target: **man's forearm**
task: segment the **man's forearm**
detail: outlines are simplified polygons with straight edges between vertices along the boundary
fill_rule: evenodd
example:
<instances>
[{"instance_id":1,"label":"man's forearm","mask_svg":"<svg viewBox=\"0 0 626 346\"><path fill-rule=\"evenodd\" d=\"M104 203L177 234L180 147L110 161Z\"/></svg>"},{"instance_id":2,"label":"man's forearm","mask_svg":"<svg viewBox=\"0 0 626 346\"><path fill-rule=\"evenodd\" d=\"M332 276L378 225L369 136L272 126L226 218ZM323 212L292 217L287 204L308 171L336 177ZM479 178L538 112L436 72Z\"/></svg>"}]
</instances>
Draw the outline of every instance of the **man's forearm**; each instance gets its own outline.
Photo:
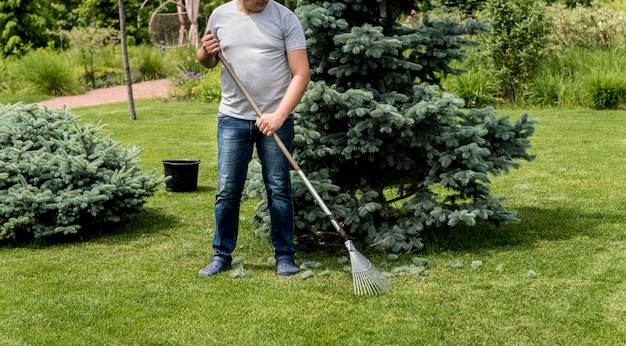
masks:
<instances>
[{"instance_id":1,"label":"man's forearm","mask_svg":"<svg viewBox=\"0 0 626 346\"><path fill-rule=\"evenodd\" d=\"M208 54L204 48L205 47L201 47L197 50L196 55L196 57L199 62L204 66L208 68L214 68L218 63L218 61L217 54Z\"/></svg>"},{"instance_id":2,"label":"man's forearm","mask_svg":"<svg viewBox=\"0 0 626 346\"><path fill-rule=\"evenodd\" d=\"M280 114L284 116L285 118L290 115L299 103L307 88L308 84L311 78L307 76L294 76L291 81L280 103L275 112Z\"/></svg>"}]
</instances>

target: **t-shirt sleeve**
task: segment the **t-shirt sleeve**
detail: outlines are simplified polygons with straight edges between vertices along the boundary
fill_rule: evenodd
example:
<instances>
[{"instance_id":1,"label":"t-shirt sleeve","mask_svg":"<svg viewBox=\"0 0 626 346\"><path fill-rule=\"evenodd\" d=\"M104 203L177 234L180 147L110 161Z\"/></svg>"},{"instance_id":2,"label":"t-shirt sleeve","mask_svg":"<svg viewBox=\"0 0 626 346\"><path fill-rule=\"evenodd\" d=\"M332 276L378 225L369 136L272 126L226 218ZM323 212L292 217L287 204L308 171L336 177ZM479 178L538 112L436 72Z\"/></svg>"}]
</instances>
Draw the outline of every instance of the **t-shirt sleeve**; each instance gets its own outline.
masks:
<instances>
[{"instance_id":1,"label":"t-shirt sleeve","mask_svg":"<svg viewBox=\"0 0 626 346\"><path fill-rule=\"evenodd\" d=\"M290 51L302 49L306 49L306 40L303 28L296 15L292 13L286 19L286 27L287 29L285 37L285 50Z\"/></svg>"}]
</instances>

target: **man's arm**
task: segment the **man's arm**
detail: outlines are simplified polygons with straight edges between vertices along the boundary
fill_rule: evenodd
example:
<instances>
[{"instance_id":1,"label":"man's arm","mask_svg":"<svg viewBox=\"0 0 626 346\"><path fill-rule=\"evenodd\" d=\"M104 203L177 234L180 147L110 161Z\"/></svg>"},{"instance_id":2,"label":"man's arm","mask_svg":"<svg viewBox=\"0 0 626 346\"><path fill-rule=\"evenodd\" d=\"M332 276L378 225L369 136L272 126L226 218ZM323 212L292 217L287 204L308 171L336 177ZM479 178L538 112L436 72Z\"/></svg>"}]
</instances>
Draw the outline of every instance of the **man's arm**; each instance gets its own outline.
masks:
<instances>
[{"instance_id":1,"label":"man's arm","mask_svg":"<svg viewBox=\"0 0 626 346\"><path fill-rule=\"evenodd\" d=\"M306 48L287 52L288 61L292 74L292 79L283 97L276 110L270 113L265 113L262 117L257 119L256 125L265 135L270 136L278 130L286 119L293 111L299 103L307 88L310 78L310 70Z\"/></svg>"}]
</instances>

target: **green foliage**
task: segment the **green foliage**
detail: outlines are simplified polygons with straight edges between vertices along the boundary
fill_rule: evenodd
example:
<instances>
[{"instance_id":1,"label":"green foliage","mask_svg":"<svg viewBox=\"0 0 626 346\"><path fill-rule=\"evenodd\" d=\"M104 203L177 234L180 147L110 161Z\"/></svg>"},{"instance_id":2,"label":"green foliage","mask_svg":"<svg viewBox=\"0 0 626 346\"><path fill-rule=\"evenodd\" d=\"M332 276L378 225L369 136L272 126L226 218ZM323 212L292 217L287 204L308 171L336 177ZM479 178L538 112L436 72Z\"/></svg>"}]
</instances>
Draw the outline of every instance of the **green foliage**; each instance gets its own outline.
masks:
<instances>
[{"instance_id":1,"label":"green foliage","mask_svg":"<svg viewBox=\"0 0 626 346\"><path fill-rule=\"evenodd\" d=\"M79 26L76 20L77 19L74 10L80 6L83 1L81 0L48 0L48 10L55 21L55 25L50 28L58 28L62 30L69 30L74 27Z\"/></svg>"},{"instance_id":2,"label":"green foliage","mask_svg":"<svg viewBox=\"0 0 626 346\"><path fill-rule=\"evenodd\" d=\"M26 48L31 47L47 47L52 39L48 33L48 29L54 26L54 19L49 11L47 11L47 0L33 0L29 1L0 1L0 47L2 47L0 55L7 54L17 54Z\"/></svg>"},{"instance_id":3,"label":"green foliage","mask_svg":"<svg viewBox=\"0 0 626 346\"><path fill-rule=\"evenodd\" d=\"M134 58L137 73L136 80L141 81L146 81L164 78L167 76L167 71L164 59L159 49L154 46L144 46L146 45L136 47Z\"/></svg>"},{"instance_id":4,"label":"green foliage","mask_svg":"<svg viewBox=\"0 0 626 346\"><path fill-rule=\"evenodd\" d=\"M526 83L530 80L538 64L544 55L548 35L552 29L552 22L547 15L543 2L532 0L487 0L484 15L491 19L492 33L487 37L486 54L490 63L490 68L499 76L505 98L512 98L521 97Z\"/></svg>"},{"instance_id":5,"label":"green foliage","mask_svg":"<svg viewBox=\"0 0 626 346\"><path fill-rule=\"evenodd\" d=\"M119 29L119 17L118 0L84 0L72 5L71 12L72 24L68 27L91 27L113 29ZM128 25L126 27L128 38L138 44L149 43L149 36L147 30L150 11L154 9L158 4L140 1L125 1L124 6ZM130 21L137 19L137 25L131 25ZM145 6L141 9L143 3Z\"/></svg>"},{"instance_id":6,"label":"green foliage","mask_svg":"<svg viewBox=\"0 0 626 346\"><path fill-rule=\"evenodd\" d=\"M618 49L608 51L602 50L591 50L574 46L560 53L556 52L542 60L533 78L529 84L527 92L529 103L540 105L555 105L569 107L595 108L590 87L595 84L594 79L606 79L608 84L619 85L619 79L609 83L607 80L623 78L623 72L626 68L626 50Z\"/></svg>"},{"instance_id":7,"label":"green foliage","mask_svg":"<svg viewBox=\"0 0 626 346\"><path fill-rule=\"evenodd\" d=\"M72 60L68 59L66 55L60 55L49 49L39 49L30 52L23 57L9 70L10 78L23 85L24 88L36 93L41 93L53 96L59 96L79 94L82 90L79 81L80 72Z\"/></svg>"},{"instance_id":8,"label":"green foliage","mask_svg":"<svg viewBox=\"0 0 626 346\"><path fill-rule=\"evenodd\" d=\"M563 80L558 73L554 73L550 70L544 69L536 72L529 84L527 92L529 101L534 105L545 106L557 106L564 95L565 91L565 85Z\"/></svg>"},{"instance_id":9,"label":"green foliage","mask_svg":"<svg viewBox=\"0 0 626 346\"><path fill-rule=\"evenodd\" d=\"M626 47L626 11L602 7L589 7L577 6L573 8L569 8L564 6L554 5L546 8L554 23L554 29L549 35L549 41L548 46L551 51L561 52L572 47L579 47L589 49L609 50L621 47Z\"/></svg>"},{"instance_id":10,"label":"green foliage","mask_svg":"<svg viewBox=\"0 0 626 346\"><path fill-rule=\"evenodd\" d=\"M492 105L497 102L497 96L501 90L499 85L491 73L482 69L471 70L459 76L451 76L443 84L445 90L458 96L466 102L465 106L472 108L480 108Z\"/></svg>"},{"instance_id":11,"label":"green foliage","mask_svg":"<svg viewBox=\"0 0 626 346\"><path fill-rule=\"evenodd\" d=\"M588 7L592 7L594 3L595 0L561 0L562 4L563 3L570 8L574 8L580 6Z\"/></svg>"},{"instance_id":12,"label":"green foliage","mask_svg":"<svg viewBox=\"0 0 626 346\"><path fill-rule=\"evenodd\" d=\"M502 207L503 197L491 197L489 177L520 166L515 159L532 160L532 156L526 153L535 125L525 115L512 124L506 116L498 118L491 109L475 110L465 114L458 109L465 103L454 95L443 93L435 86L441 75L462 73L449 64L467 57L465 47L475 44L465 36L488 31L487 22L468 19L463 24L450 19L431 18L426 14L416 26L402 25L393 20L413 6L410 1L373 1L302 2L296 11L306 31L312 70L312 81L297 111L294 155L322 197L352 236L378 248L395 252L407 251L423 247L420 233L424 230L475 224L479 219L495 223L516 220L515 213ZM296 230L301 245L316 240L317 234L332 231L328 221L298 178L292 180L297 213ZM264 195L260 175L253 171L248 194L258 197ZM257 209L256 218L269 225L266 207L262 202Z\"/></svg>"},{"instance_id":13,"label":"green foliage","mask_svg":"<svg viewBox=\"0 0 626 346\"><path fill-rule=\"evenodd\" d=\"M1 54L0 56L0 93L7 89L8 85L8 77L7 79L8 74L8 70L6 60Z\"/></svg>"},{"instance_id":14,"label":"green foliage","mask_svg":"<svg viewBox=\"0 0 626 346\"><path fill-rule=\"evenodd\" d=\"M211 70L203 66L197 59L193 53L188 56L183 58L177 66L177 71L181 74L185 74L189 72L198 73L204 73Z\"/></svg>"},{"instance_id":15,"label":"green foliage","mask_svg":"<svg viewBox=\"0 0 626 346\"><path fill-rule=\"evenodd\" d=\"M460 13L466 15L470 15L480 10L484 7L486 0L431 0L431 4L434 9L450 13Z\"/></svg>"},{"instance_id":16,"label":"green foliage","mask_svg":"<svg viewBox=\"0 0 626 346\"><path fill-rule=\"evenodd\" d=\"M187 72L173 83L173 89L169 96L176 100L196 100L206 102L219 102L221 95L219 69L205 70L205 73Z\"/></svg>"},{"instance_id":17,"label":"green foliage","mask_svg":"<svg viewBox=\"0 0 626 346\"><path fill-rule=\"evenodd\" d=\"M47 93L51 95L72 95L80 93L87 89L99 88L125 84L123 70L121 49L115 40L115 36L103 35L101 40L97 40L93 42L81 41L99 35L96 33L116 33L110 30L98 29L93 31L89 30L73 30L71 36L81 33L83 39L74 41L73 47L63 51L48 49L44 52L36 50L19 59L15 57L6 57L1 60L0 66L6 73L0 74L0 93L24 94ZM157 46L128 46L130 60L131 76L134 82L164 78L177 78L184 74L182 64L187 68L201 69L183 62L192 60L189 48L170 49L162 56ZM49 91L47 86L40 88L35 86L40 85L39 78L52 85L70 83L73 87L61 92ZM57 71L51 71L53 66ZM49 74L50 80L45 80ZM86 34L93 32L93 36Z\"/></svg>"},{"instance_id":18,"label":"green foliage","mask_svg":"<svg viewBox=\"0 0 626 346\"><path fill-rule=\"evenodd\" d=\"M180 56L176 71L180 77L173 82L173 90L169 96L177 100L196 100L206 102L219 102L221 97L220 78L220 68L207 69L195 58L195 51L189 50L180 50L188 54Z\"/></svg>"},{"instance_id":19,"label":"green foliage","mask_svg":"<svg viewBox=\"0 0 626 346\"><path fill-rule=\"evenodd\" d=\"M474 71L479 70L489 71L493 81L500 85L500 89L495 95L498 101L518 105L527 104L539 106L593 107L588 88L590 79L599 74L618 74L626 68L624 56L626 37L626 26L622 19L626 15L623 9L613 9L605 5L588 7L578 6L570 8L560 4L554 4L545 7L546 18L553 29L548 32L545 50L536 52L531 49L526 51L526 56L537 55L538 59L533 57L530 62L520 63L517 68L524 66L525 75L518 73L508 78L511 68L496 66L489 43L497 39L491 35L480 36L476 39L486 44L469 50L469 59L454 65L460 69L467 69L469 73L459 76L445 76L442 84L445 90L457 94L470 104L468 95L473 91L479 93L478 85L472 87L470 81L476 82L477 76L473 76ZM513 43L509 48L516 54L524 51L523 45ZM465 93L459 84L465 79L464 85L474 89ZM478 18L488 17L488 11L478 12ZM518 64L518 60L513 59L510 63L513 67ZM498 54L503 53L505 48L496 48ZM514 24L506 24L506 28L513 28ZM512 40L505 37L503 44ZM512 53L505 58L515 58ZM504 12L514 11L506 8Z\"/></svg>"},{"instance_id":20,"label":"green foliage","mask_svg":"<svg viewBox=\"0 0 626 346\"><path fill-rule=\"evenodd\" d=\"M141 209L146 197L153 195L164 179L141 171L138 157L142 150L136 147L123 148L120 143L112 140L110 136L100 138L104 125L91 123L81 126L77 124L78 118L68 110L52 111L31 106L7 105L0 108L0 211L0 240L14 239L23 240L45 237L57 234L76 234L82 229L84 234L88 234L90 225L105 222L118 222L128 215Z\"/></svg>"},{"instance_id":21,"label":"green foliage","mask_svg":"<svg viewBox=\"0 0 626 346\"><path fill-rule=\"evenodd\" d=\"M0 46L2 50L0 54L21 54L25 50L50 46L51 45L65 49L63 32L77 27L90 28L119 29L118 0L39 0L19 1L0 1ZM131 42L142 43L149 43L149 36L147 30L150 13L160 4L144 1L125 1L126 20L136 22L137 25L127 25L128 38Z\"/></svg>"},{"instance_id":22,"label":"green foliage","mask_svg":"<svg viewBox=\"0 0 626 346\"><path fill-rule=\"evenodd\" d=\"M592 106L595 109L615 109L626 106L626 81L622 72L619 74L607 74L597 75L590 79L588 88L590 95Z\"/></svg>"},{"instance_id":23,"label":"green foliage","mask_svg":"<svg viewBox=\"0 0 626 346\"><path fill-rule=\"evenodd\" d=\"M119 44L120 40L120 34L118 30L112 29L89 27L74 27L71 31L63 33L70 39L70 45L80 52L81 59L81 63L84 69L84 77L94 90L97 86L96 79L96 67L95 56L102 53L103 49L108 46Z\"/></svg>"}]
</instances>

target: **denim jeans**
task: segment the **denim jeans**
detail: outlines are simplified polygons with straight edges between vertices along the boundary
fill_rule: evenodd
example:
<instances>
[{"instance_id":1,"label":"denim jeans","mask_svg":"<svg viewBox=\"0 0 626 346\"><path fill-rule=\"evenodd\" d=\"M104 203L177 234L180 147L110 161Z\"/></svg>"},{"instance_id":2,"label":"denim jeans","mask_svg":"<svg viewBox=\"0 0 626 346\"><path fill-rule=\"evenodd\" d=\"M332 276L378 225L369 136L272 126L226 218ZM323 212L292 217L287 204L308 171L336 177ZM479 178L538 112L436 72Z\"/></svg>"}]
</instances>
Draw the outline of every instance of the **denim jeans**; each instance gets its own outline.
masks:
<instances>
[{"instance_id":1,"label":"denim jeans","mask_svg":"<svg viewBox=\"0 0 626 346\"><path fill-rule=\"evenodd\" d=\"M250 161L255 145L262 167L262 173L268 197L268 206L271 219L271 239L276 255L293 254L294 250L292 244L294 229L294 216L290 177L290 164L272 137L265 136L256 126L254 121L238 119L219 113L218 122L218 185L216 197L215 210L216 229L213 241L213 248L217 255L230 257L235 248L238 234L238 228L240 203ZM282 126L276 133L287 147L290 151L294 135L293 128L293 116L289 116Z\"/></svg>"}]
</instances>

